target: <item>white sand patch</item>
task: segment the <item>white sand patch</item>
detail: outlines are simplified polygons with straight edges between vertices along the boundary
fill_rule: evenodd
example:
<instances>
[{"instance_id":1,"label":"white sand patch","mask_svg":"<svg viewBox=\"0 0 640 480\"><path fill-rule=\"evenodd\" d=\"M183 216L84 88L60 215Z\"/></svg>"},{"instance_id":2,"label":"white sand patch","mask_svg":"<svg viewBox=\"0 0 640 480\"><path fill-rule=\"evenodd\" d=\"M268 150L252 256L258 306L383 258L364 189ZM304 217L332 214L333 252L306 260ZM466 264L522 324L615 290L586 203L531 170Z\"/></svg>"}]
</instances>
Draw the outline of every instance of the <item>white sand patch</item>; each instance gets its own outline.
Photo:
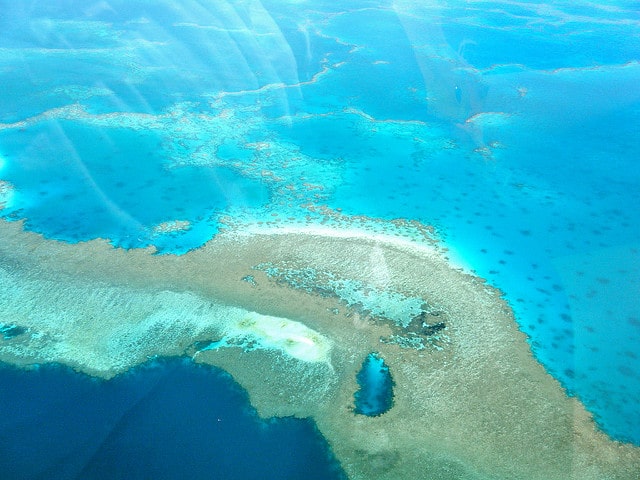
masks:
<instances>
[{"instance_id":1,"label":"white sand patch","mask_svg":"<svg viewBox=\"0 0 640 480\"><path fill-rule=\"evenodd\" d=\"M274 235L305 235L332 238L362 240L383 244L425 255L435 258L442 258L441 253L432 245L415 240L393 235L377 233L357 228L345 228L341 226L336 227L315 225L313 226L286 226L264 227L254 225L250 225L245 228L239 228L233 232L233 236Z\"/></svg>"},{"instance_id":2,"label":"white sand patch","mask_svg":"<svg viewBox=\"0 0 640 480\"><path fill-rule=\"evenodd\" d=\"M298 322L287 319L259 314L255 312L248 312L240 319L233 319L224 327L225 339L229 340L234 339L238 340L247 339L255 340L261 348L279 350L292 357L307 362L328 362L331 344L328 338Z\"/></svg>"}]
</instances>

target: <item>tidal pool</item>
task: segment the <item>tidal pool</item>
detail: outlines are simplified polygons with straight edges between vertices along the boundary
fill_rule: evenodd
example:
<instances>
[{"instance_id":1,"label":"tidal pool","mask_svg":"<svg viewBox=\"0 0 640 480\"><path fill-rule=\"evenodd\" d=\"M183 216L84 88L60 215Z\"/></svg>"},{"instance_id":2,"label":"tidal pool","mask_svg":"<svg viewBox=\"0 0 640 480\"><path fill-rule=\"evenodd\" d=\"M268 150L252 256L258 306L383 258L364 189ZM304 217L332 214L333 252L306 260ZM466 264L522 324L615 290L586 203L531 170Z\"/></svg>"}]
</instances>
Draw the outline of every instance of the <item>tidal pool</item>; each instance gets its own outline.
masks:
<instances>
[{"instance_id":1,"label":"tidal pool","mask_svg":"<svg viewBox=\"0 0 640 480\"><path fill-rule=\"evenodd\" d=\"M356 377L360 388L355 394L355 413L370 416L377 416L382 414L389 410L393 405L393 388L394 384L392 378L389 368L382 357L375 353L370 353L364 361L361 368Z\"/></svg>"}]
</instances>

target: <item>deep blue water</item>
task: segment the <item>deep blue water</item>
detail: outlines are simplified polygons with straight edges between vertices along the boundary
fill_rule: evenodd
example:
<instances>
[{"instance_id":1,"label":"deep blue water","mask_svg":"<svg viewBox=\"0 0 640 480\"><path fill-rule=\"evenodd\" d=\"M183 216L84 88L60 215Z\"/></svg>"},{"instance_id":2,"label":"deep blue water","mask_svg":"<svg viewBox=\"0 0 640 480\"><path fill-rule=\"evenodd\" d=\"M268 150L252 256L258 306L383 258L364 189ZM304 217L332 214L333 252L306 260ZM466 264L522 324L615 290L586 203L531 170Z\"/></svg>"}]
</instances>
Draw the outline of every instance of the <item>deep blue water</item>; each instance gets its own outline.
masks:
<instances>
[{"instance_id":1,"label":"deep blue water","mask_svg":"<svg viewBox=\"0 0 640 480\"><path fill-rule=\"evenodd\" d=\"M344 474L312 421L289 418L261 420L250 406L246 392L225 372L208 366L199 366L188 360L172 359L154 361L108 381L95 380L64 367L46 366L27 372L0 365L0 455L2 459L2 478L6 480L51 479L159 479L198 478L240 480L256 479L344 479Z\"/></svg>"},{"instance_id":2,"label":"deep blue water","mask_svg":"<svg viewBox=\"0 0 640 480\"><path fill-rule=\"evenodd\" d=\"M254 220L317 217L303 205L326 205L348 215L367 215L380 219L405 218L433 225L454 258L503 291L540 362L573 394L578 395L595 415L601 427L615 438L640 444L640 173L640 43L637 2L590 3L559 0L542 4L499 2L424 2L371 0L254 3L252 10L234 1L80 2L20 2L0 0L0 80L3 87L0 138L0 178L14 185L15 197L0 214L11 219L27 218L27 228L67 242L103 237L124 248L156 245L162 253L181 253L204 244L219 228L222 215ZM188 230L159 235L154 227L172 220L191 222Z\"/></svg>"}]
</instances>

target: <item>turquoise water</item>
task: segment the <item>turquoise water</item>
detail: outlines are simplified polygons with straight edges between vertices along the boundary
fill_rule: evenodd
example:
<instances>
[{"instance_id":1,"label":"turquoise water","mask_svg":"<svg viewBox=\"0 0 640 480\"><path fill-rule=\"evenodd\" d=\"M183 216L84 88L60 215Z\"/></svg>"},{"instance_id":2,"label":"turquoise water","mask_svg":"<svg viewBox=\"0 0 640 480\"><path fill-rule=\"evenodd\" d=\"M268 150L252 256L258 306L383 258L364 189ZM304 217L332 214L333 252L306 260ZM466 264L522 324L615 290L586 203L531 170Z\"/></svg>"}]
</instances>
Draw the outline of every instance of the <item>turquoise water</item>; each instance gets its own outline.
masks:
<instances>
[{"instance_id":1,"label":"turquoise water","mask_svg":"<svg viewBox=\"0 0 640 480\"><path fill-rule=\"evenodd\" d=\"M365 215L378 219L405 218L433 226L452 258L503 291L540 362L574 395L580 396L605 431L615 438L640 444L640 215L640 135L640 40L637 2L550 2L543 4L504 2L412 2L408 1L288 2L167 1L147 2L20 2L0 0L0 76L3 94L0 112L0 178L14 187L0 214L7 219L26 219L26 228L69 243L103 236L125 249L155 245L161 254L180 254L203 245L231 217L240 222L322 220L321 206L348 216Z\"/></svg>"},{"instance_id":2,"label":"turquoise water","mask_svg":"<svg viewBox=\"0 0 640 480\"><path fill-rule=\"evenodd\" d=\"M34 230L63 241L76 242L93 238L110 238L118 246L128 248L152 245L178 253L198 247L217 232L217 224L210 218L211 212L220 211L230 206L259 205L268 200L268 189L224 167L188 166L170 171L167 166L161 139L155 132L138 132L118 127L102 130L73 122L61 121L46 121L31 128L28 137L19 132L4 136L4 147L15 153L5 168L5 175L18 187L20 215L26 217ZM175 218L187 218L192 227L178 239L173 235L162 237L150 228Z\"/></svg>"}]
</instances>

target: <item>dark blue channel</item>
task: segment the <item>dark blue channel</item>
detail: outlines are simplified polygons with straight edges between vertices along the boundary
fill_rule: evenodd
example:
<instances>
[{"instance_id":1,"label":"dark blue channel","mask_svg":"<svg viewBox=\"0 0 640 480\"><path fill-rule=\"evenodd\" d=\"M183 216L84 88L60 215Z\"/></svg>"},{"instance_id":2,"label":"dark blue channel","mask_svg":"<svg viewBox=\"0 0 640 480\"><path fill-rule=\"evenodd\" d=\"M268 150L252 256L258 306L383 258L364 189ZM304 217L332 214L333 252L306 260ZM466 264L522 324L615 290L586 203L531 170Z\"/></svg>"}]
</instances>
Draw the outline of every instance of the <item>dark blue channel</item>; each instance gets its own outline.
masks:
<instances>
[{"instance_id":1,"label":"dark blue channel","mask_svg":"<svg viewBox=\"0 0 640 480\"><path fill-rule=\"evenodd\" d=\"M1 478L5 480L54 479L141 479L170 480L191 478L206 479L344 479L345 475L314 423L308 419L281 418L261 420L250 405L245 391L224 370L198 365L187 359L166 359L154 361L108 381L97 380L62 366L42 366L30 372L0 364L0 438Z\"/></svg>"}]
</instances>

